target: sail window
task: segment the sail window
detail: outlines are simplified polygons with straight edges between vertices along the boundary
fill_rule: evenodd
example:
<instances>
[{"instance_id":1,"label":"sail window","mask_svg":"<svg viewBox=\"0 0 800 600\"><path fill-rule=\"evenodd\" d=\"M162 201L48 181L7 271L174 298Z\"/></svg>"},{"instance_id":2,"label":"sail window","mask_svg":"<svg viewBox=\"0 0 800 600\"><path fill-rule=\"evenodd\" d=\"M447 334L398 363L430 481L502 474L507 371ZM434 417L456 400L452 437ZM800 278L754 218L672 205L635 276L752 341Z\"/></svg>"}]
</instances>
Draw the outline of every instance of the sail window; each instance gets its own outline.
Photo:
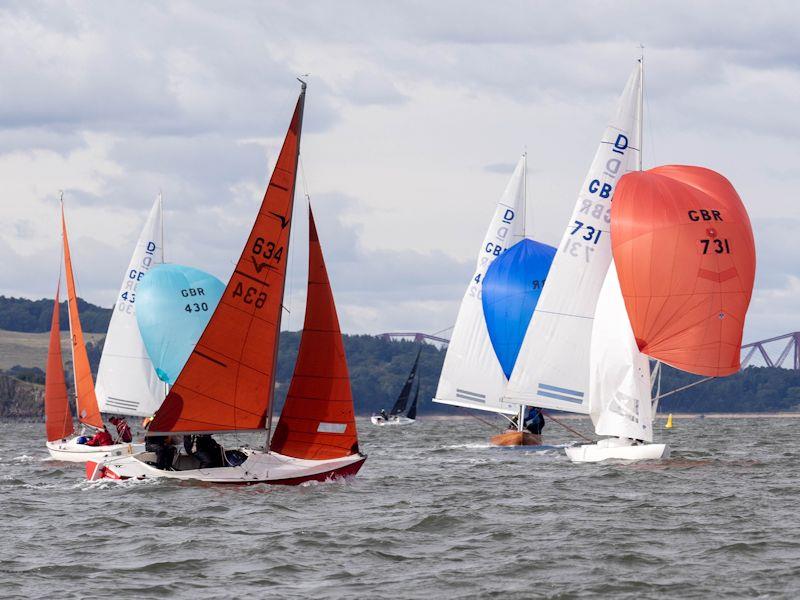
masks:
<instances>
[{"instance_id":1,"label":"sail window","mask_svg":"<svg viewBox=\"0 0 800 600\"><path fill-rule=\"evenodd\" d=\"M317 428L317 433L333 433L340 434L345 433L347 427L347 423L338 423L320 422Z\"/></svg>"}]
</instances>

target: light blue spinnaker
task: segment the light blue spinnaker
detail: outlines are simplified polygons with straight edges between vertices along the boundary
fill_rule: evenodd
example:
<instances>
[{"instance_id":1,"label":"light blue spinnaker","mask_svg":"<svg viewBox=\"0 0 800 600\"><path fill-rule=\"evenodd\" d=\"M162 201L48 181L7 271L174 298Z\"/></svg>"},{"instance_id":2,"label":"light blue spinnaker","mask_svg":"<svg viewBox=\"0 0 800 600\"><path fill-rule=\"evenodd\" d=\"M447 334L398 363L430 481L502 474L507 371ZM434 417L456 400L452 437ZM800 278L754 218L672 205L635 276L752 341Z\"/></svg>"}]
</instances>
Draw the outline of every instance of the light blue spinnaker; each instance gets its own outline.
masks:
<instances>
[{"instance_id":1,"label":"light blue spinnaker","mask_svg":"<svg viewBox=\"0 0 800 600\"><path fill-rule=\"evenodd\" d=\"M160 379L170 384L174 383L204 330L224 291L225 285L214 276L194 268L171 264L163 264L150 269L137 285L135 304L137 323L148 354Z\"/></svg>"},{"instance_id":2,"label":"light blue spinnaker","mask_svg":"<svg viewBox=\"0 0 800 600\"><path fill-rule=\"evenodd\" d=\"M507 379L510 377L524 338L556 251L554 247L529 239L523 239L507 250L490 265L483 280L482 293L482 304L486 323L492 345Z\"/></svg>"}]
</instances>

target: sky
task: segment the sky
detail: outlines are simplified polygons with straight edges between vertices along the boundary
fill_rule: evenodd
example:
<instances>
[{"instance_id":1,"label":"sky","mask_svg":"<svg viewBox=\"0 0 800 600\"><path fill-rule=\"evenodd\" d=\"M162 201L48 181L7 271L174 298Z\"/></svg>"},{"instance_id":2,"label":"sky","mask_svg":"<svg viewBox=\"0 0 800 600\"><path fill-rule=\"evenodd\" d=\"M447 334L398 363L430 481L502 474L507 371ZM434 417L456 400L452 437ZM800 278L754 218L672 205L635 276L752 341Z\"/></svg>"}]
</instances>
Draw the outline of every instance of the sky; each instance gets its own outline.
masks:
<instances>
[{"instance_id":1,"label":"sky","mask_svg":"<svg viewBox=\"0 0 800 600\"><path fill-rule=\"evenodd\" d=\"M3 2L0 6L0 294L37 298L53 296L59 265L58 195L63 189L79 295L95 303L111 307L149 207L160 190L164 199L166 260L207 270L226 281L250 230L299 92L298 75L309 81L295 216L305 212L305 193L311 198L344 332L440 331L452 325L490 217L520 154L528 151L528 228L539 241L557 244L608 119L643 44L645 48L644 167L691 163L718 170L733 182L750 213L757 243L758 277L745 332L745 342L800 329L800 255L795 246L800 224L800 117L800 14L794 2L449 2L412 2ZM284 328L302 328L307 234L304 217L295 219Z\"/></svg>"}]
</instances>

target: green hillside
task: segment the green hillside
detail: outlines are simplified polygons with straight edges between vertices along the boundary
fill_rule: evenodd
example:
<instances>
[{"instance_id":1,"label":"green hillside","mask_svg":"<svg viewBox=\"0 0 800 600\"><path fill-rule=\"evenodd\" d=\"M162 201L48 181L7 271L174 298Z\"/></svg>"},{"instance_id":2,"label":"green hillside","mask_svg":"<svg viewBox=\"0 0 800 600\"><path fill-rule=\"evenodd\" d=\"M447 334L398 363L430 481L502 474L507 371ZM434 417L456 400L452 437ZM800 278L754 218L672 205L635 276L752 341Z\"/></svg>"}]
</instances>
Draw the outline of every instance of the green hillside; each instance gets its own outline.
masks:
<instances>
[{"instance_id":1,"label":"green hillside","mask_svg":"<svg viewBox=\"0 0 800 600\"><path fill-rule=\"evenodd\" d=\"M53 307L53 299L30 300L23 298L8 297L0 295L0 330L35 333L49 331L51 322ZM111 309L104 309L78 298L77 302L80 315L80 319L84 332L91 333L106 333L111 316ZM60 324L62 332L68 330L69 324L66 301L60 303Z\"/></svg>"},{"instance_id":2,"label":"green hillside","mask_svg":"<svg viewBox=\"0 0 800 600\"><path fill-rule=\"evenodd\" d=\"M751 367L733 376L708 382L664 399L659 409L664 412L741 412L800 411L800 371ZM363 415L391 407L413 362L418 345L411 342L391 341L368 335L344 335L344 341L351 377L351 383L357 412ZM51 302L0 297L0 325L12 331L0 331L0 372L15 380L35 384L44 382L44 367L47 350ZM421 395L421 414L464 414L460 409L429 402L435 392L445 352L425 343L420 361ZM110 311L81 301L81 320L87 330L100 332L87 337L87 348L92 366L96 370L102 350L102 336L110 317ZM301 332L283 332L281 336L277 372L276 403L280 408L292 375ZM663 374L662 391L669 391L695 381L698 377L666 367ZM41 415L41 403L28 406L31 401L0 397L0 417L10 414L4 407L13 401L15 416L28 411L31 417ZM61 336L69 382L71 365L66 336ZM65 313L62 318L62 325L69 323Z\"/></svg>"}]
</instances>

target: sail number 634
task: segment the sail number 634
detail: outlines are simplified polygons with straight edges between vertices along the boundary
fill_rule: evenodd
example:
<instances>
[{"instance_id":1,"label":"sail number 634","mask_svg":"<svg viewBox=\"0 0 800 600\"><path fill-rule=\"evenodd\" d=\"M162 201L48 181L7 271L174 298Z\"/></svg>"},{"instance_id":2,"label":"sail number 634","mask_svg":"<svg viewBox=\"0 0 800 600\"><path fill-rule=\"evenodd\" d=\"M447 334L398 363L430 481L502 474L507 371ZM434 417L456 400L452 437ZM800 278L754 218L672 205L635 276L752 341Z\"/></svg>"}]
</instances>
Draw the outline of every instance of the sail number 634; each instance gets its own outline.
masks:
<instances>
[{"instance_id":1,"label":"sail number 634","mask_svg":"<svg viewBox=\"0 0 800 600\"><path fill-rule=\"evenodd\" d=\"M268 260L272 260L278 264L281 260L284 249L283 246L278 247L273 241L265 241L262 237L257 237L254 241L252 248L252 252L259 255Z\"/></svg>"}]
</instances>

